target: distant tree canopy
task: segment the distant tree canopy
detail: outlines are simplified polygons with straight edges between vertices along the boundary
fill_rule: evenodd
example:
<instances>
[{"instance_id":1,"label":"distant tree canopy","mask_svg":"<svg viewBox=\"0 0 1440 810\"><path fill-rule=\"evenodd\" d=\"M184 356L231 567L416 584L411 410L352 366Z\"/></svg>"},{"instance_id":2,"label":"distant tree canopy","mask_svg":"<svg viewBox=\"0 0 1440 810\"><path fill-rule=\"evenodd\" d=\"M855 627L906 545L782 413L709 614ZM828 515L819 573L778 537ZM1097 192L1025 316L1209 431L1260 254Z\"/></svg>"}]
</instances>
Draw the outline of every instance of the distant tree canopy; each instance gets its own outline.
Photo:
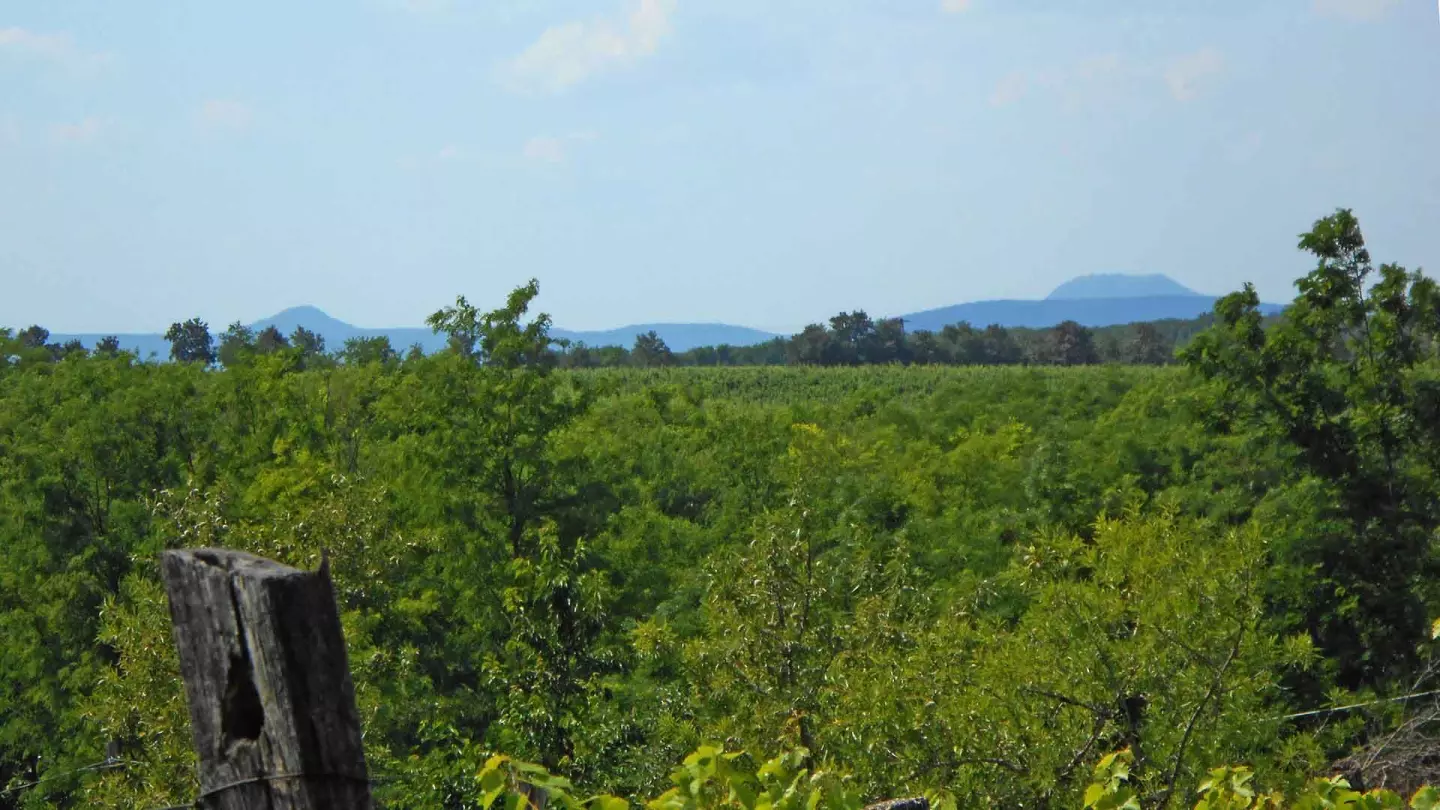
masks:
<instances>
[{"instance_id":1,"label":"distant tree canopy","mask_svg":"<svg viewBox=\"0 0 1440 810\"><path fill-rule=\"evenodd\" d=\"M171 343L170 358L178 362L208 365L212 364L217 360L208 326L196 317L182 323L174 323L165 334L165 339Z\"/></svg>"},{"instance_id":2,"label":"distant tree canopy","mask_svg":"<svg viewBox=\"0 0 1440 810\"><path fill-rule=\"evenodd\" d=\"M279 351L290 348L290 342L282 332L275 325L270 325L261 330L255 337L255 350L261 354L272 354Z\"/></svg>"},{"instance_id":3,"label":"distant tree canopy","mask_svg":"<svg viewBox=\"0 0 1440 810\"><path fill-rule=\"evenodd\" d=\"M95 355L102 357L115 357L119 355L122 350L118 336L104 336L96 345L93 351Z\"/></svg>"},{"instance_id":4,"label":"distant tree canopy","mask_svg":"<svg viewBox=\"0 0 1440 810\"><path fill-rule=\"evenodd\" d=\"M670 349L653 329L645 334L637 336L630 356L636 364L642 367L662 367L672 365L674 361L674 356Z\"/></svg>"},{"instance_id":5,"label":"distant tree canopy","mask_svg":"<svg viewBox=\"0 0 1440 810\"><path fill-rule=\"evenodd\" d=\"M1096 328L1068 322L1046 329L1008 328L993 324L980 329L965 322L946 326L940 332L907 332L901 318L874 320L862 310L836 314L827 324L811 324L796 335L747 346L701 346L675 352L655 330L637 336L633 346L595 346L548 338L546 346L532 345L524 356L567 368L695 366L852 366L894 364L909 365L1082 365L1098 363L1161 365L1174 362L1175 350L1213 322L1213 317ZM323 336L300 325L287 336L273 325L258 330L235 321L214 339L199 318L172 325L165 335L172 360L233 367L260 356L284 353L305 368L337 363L403 362L425 356L419 343L399 352L384 335L348 339L343 346L330 350ZM454 306L443 308L426 320L437 332L446 335L448 350L488 363L483 338L486 316L460 296ZM73 340L64 345L49 342L50 332L34 324L6 340L31 361L78 356L85 348ZM117 337L109 336L97 342L93 351L111 357L121 350Z\"/></svg>"},{"instance_id":6,"label":"distant tree canopy","mask_svg":"<svg viewBox=\"0 0 1440 810\"><path fill-rule=\"evenodd\" d=\"M350 338L345 343L338 356L341 361L348 365L387 364L397 361L399 357L392 347L389 337L383 336Z\"/></svg>"},{"instance_id":7,"label":"distant tree canopy","mask_svg":"<svg viewBox=\"0 0 1440 810\"><path fill-rule=\"evenodd\" d=\"M562 352L561 365L574 368L666 365L691 366L745 366L749 365L844 366L896 364L939 365L1085 365L1103 363L1162 365L1174 362L1174 348L1210 323L1210 316L1193 320L1138 324L1092 329L1071 321L1049 329L1008 329L995 324L979 329L967 323L949 325L938 333L927 331L906 333L902 319L872 320L863 310L837 314L827 325L811 324L790 338L779 338L753 346L703 346L667 355L655 353L658 335L639 335L632 349L613 346L595 347L579 343Z\"/></svg>"}]
</instances>

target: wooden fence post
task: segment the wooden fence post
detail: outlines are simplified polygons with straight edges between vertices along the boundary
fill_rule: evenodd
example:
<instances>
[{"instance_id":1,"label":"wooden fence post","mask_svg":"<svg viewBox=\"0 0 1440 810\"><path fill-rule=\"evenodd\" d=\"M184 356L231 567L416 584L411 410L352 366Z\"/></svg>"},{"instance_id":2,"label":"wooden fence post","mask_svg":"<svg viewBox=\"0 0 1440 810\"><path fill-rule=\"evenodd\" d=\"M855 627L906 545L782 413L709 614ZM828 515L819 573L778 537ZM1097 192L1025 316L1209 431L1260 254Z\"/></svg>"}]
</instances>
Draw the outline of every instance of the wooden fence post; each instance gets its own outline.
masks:
<instances>
[{"instance_id":1,"label":"wooden fence post","mask_svg":"<svg viewBox=\"0 0 1440 810\"><path fill-rule=\"evenodd\" d=\"M215 549L164 552L162 566L198 757L201 792L197 807L220 810L370 810L372 803L353 688L327 561L315 572L305 572L245 553Z\"/></svg>"}]
</instances>

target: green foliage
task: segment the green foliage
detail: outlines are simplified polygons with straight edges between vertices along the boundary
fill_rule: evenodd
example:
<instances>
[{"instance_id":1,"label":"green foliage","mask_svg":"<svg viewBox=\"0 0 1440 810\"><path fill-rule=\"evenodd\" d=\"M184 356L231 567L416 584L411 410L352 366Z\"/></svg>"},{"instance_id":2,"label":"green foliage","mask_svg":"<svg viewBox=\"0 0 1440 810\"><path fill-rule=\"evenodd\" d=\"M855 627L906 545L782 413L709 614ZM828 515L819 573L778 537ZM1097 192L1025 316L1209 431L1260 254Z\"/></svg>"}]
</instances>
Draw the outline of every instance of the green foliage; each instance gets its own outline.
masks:
<instances>
[{"instance_id":1,"label":"green foliage","mask_svg":"<svg viewBox=\"0 0 1440 810\"><path fill-rule=\"evenodd\" d=\"M670 349L654 330L637 336L630 357L636 365L643 367L660 367L672 365L674 361L674 356Z\"/></svg>"},{"instance_id":2,"label":"green foliage","mask_svg":"<svg viewBox=\"0 0 1440 810\"><path fill-rule=\"evenodd\" d=\"M1194 810L1327 810L1344 808L1356 810L1432 810L1440 801L1440 792L1432 787L1422 787L1407 801L1393 791L1377 789L1366 792L1354 790L1345 778L1336 776L1314 779L1288 798L1282 791L1258 792L1253 785L1254 773L1249 767L1222 766L1212 770L1198 788ZM1085 810L1140 810L1154 805L1143 802L1132 785L1129 769L1134 755L1127 749L1104 756L1094 769L1094 780L1085 791Z\"/></svg>"},{"instance_id":3,"label":"green foliage","mask_svg":"<svg viewBox=\"0 0 1440 810\"><path fill-rule=\"evenodd\" d=\"M1300 247L1318 257L1317 268L1297 283L1301 293L1278 326L1264 330L1253 286L1217 303L1217 326L1184 351L1186 362L1218 385L1219 395L1211 419L1221 430L1249 427L1286 450L1297 475L1309 476L1323 492L1323 503L1303 537L1277 550L1280 560L1308 580L1276 595L1297 624L1309 630L1339 665L1341 681L1349 686L1372 685L1414 667L1416 648L1428 629L1426 591L1436 572L1433 537L1440 524L1440 478L1435 473L1440 454L1440 388L1434 381L1434 352L1440 332L1440 295L1433 281L1394 265L1381 265L1377 282L1366 291L1367 280L1376 272L1353 213L1342 209L1300 238Z\"/></svg>"},{"instance_id":4,"label":"green foliage","mask_svg":"<svg viewBox=\"0 0 1440 810\"><path fill-rule=\"evenodd\" d=\"M568 810L630 807L847 808L885 797L928 794L937 807L1403 806L1315 775L1391 729L1430 729L1406 716L1408 701L1349 709L1410 690L1417 663L1434 659L1432 545L1440 517L1435 295L1428 280L1387 267L1373 287L1354 221L1337 215L1302 243L1321 258L1283 322L1262 319L1252 292L1229 298L1177 367L1161 367L1196 324L1041 332L962 326L906 336L901 324L848 312L790 342L792 368L724 368L747 358L783 365L788 344L714 349L705 368L674 368L658 345L619 353L553 341L532 281L488 313L462 299L430 318L453 350L402 358L383 340L354 340L331 359L311 334L256 336L235 325L220 338L217 370L198 321L176 327L177 363L143 364L112 346L89 354L52 343L44 329L0 330L0 784L0 807L148 807L182 803L194 795L193 757L156 560L163 548L222 544L305 567L330 558L378 799L391 808L524 808L539 788ZM791 752L765 762L740 750ZM1127 353L1132 366L1089 365Z\"/></svg>"},{"instance_id":5,"label":"green foliage","mask_svg":"<svg viewBox=\"0 0 1440 810\"><path fill-rule=\"evenodd\" d=\"M170 358L176 362L209 365L215 362L217 358L214 349L213 340L205 323L195 317L182 323L175 323L166 331L165 339L171 343Z\"/></svg>"}]
</instances>

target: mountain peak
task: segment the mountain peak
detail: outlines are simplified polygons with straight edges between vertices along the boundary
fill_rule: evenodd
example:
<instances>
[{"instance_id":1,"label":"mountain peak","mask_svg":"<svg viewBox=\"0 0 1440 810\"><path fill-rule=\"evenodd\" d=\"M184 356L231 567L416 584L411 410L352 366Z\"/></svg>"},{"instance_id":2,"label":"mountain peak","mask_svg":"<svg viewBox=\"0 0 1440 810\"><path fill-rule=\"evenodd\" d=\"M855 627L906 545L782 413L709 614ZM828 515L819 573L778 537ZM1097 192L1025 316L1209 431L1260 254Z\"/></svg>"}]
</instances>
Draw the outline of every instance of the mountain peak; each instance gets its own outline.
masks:
<instances>
[{"instance_id":1,"label":"mountain peak","mask_svg":"<svg viewBox=\"0 0 1440 810\"><path fill-rule=\"evenodd\" d=\"M1103 299L1185 296L1197 296L1202 295L1161 274L1139 275L1117 274L1091 274L1077 277L1060 285L1045 300Z\"/></svg>"},{"instance_id":2,"label":"mountain peak","mask_svg":"<svg viewBox=\"0 0 1440 810\"><path fill-rule=\"evenodd\" d=\"M264 320L277 320L283 318L317 320L336 320L315 305L301 305L287 308Z\"/></svg>"}]
</instances>

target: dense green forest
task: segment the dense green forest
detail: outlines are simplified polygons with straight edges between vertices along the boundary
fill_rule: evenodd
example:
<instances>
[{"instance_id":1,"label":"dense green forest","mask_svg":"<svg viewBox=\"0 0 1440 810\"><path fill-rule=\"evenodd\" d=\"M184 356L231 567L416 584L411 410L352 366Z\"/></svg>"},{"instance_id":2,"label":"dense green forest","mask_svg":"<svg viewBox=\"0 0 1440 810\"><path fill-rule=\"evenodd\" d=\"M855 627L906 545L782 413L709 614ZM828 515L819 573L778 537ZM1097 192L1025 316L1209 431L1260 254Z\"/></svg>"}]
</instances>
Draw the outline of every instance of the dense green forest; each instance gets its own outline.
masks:
<instances>
[{"instance_id":1,"label":"dense green forest","mask_svg":"<svg viewBox=\"0 0 1440 810\"><path fill-rule=\"evenodd\" d=\"M494 801L514 756L557 773L554 789L655 799L655 808L714 806L714 790L738 807L854 807L864 800L928 793L956 807L1276 807L1249 783L1337 807L1340 783L1309 781L1339 771L1356 787L1412 792L1440 770L1433 631L1440 607L1435 554L1440 515L1440 297L1432 280L1392 265L1373 266L1352 213L1340 210L1299 240L1317 261L1281 322L1264 320L1253 288L1222 298L1207 330L1136 357L1137 365L1069 363L1064 352L1039 365L983 365L953 347L985 344L987 329L931 337L948 355L858 316L809 333L822 348L781 368L574 368L574 348L554 347L532 283L489 312L460 299L431 317L451 349L426 357L360 341L331 356L313 335L211 335L199 320L173 327L174 363L143 363L112 346L53 346L40 331L0 332L0 611L0 808L157 807L188 803L196 792L188 722L157 564L161 549L225 545L311 568L329 554L379 798L389 808L474 808Z\"/></svg>"}]
</instances>

